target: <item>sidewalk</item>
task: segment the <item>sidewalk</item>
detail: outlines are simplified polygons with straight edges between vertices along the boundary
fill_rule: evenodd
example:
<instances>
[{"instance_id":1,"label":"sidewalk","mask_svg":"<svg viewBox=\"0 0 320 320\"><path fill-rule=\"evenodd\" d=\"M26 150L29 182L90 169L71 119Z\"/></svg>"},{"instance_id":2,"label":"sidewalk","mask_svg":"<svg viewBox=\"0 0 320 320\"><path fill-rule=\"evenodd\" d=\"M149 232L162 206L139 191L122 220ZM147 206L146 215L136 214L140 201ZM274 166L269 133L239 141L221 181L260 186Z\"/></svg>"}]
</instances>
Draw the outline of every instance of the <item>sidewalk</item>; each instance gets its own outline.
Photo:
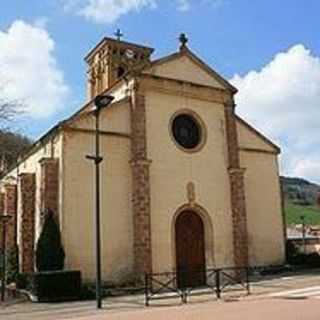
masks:
<instances>
[{"instance_id":1,"label":"sidewalk","mask_svg":"<svg viewBox=\"0 0 320 320\"><path fill-rule=\"evenodd\" d=\"M105 315L107 319L125 319L126 314L137 313L152 318L153 311L164 319L168 310L172 310L173 315L176 309L181 311L202 308L207 309L206 305L210 305L209 309L213 306L215 310L223 309L222 305L235 305L240 307L244 303L254 303L257 301L268 299L269 293L303 288L310 286L320 286L320 270L302 274L284 274L277 276L265 276L263 280L251 283L251 296L245 296L243 292L234 292L223 295L223 300L219 301L211 294L193 297L189 297L187 305L182 306L180 299L167 299L159 301L150 301L150 307L145 307L144 295L136 295L117 297L111 297L104 300L102 311L97 311L95 307L95 301L91 301L47 304L49 303L40 303L38 304L27 302L0 305L0 320L45 320L90 319L105 319L100 317ZM158 310L167 310L163 312ZM176 319L171 317L170 319ZM230 302L237 301L233 303ZM320 318L320 313L318 319Z\"/></svg>"}]
</instances>

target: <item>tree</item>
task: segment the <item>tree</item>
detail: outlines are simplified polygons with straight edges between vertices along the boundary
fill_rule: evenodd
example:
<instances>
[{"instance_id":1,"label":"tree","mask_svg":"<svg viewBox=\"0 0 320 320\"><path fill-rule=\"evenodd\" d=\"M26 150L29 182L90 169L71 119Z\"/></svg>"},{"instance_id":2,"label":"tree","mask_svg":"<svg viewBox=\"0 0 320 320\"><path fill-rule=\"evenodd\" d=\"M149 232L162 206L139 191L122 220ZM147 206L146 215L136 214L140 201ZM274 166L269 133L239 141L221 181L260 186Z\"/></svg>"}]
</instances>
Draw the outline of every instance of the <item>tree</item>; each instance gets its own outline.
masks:
<instances>
[{"instance_id":1,"label":"tree","mask_svg":"<svg viewBox=\"0 0 320 320\"><path fill-rule=\"evenodd\" d=\"M56 271L64 269L64 263L65 255L63 247L62 247L60 230L58 224L57 224L52 211L48 210L47 214L45 216L44 224L37 244L36 251L36 266L38 271Z\"/></svg>"},{"instance_id":2,"label":"tree","mask_svg":"<svg viewBox=\"0 0 320 320\"><path fill-rule=\"evenodd\" d=\"M0 98L0 121L2 122L6 122L11 121L15 119L17 115L21 113L23 108L21 103L20 102L11 100ZM1 91L1 86L0 89Z\"/></svg>"},{"instance_id":3,"label":"tree","mask_svg":"<svg viewBox=\"0 0 320 320\"><path fill-rule=\"evenodd\" d=\"M20 101L16 99L11 99L7 97L6 90L9 87L7 83L0 83L0 120L1 128L3 128L5 123L11 122L11 121L15 120L18 116L22 114L24 110L24 104ZM2 72L0 72L0 77L2 77Z\"/></svg>"},{"instance_id":4,"label":"tree","mask_svg":"<svg viewBox=\"0 0 320 320\"><path fill-rule=\"evenodd\" d=\"M10 131L0 130L0 159L2 164L5 168L9 167L14 164L17 160L19 155L20 155L24 152L31 146L32 142L29 138L20 134L11 132Z\"/></svg>"},{"instance_id":5,"label":"tree","mask_svg":"<svg viewBox=\"0 0 320 320\"><path fill-rule=\"evenodd\" d=\"M319 191L316 197L316 203L319 208L320 208L320 193Z\"/></svg>"},{"instance_id":6,"label":"tree","mask_svg":"<svg viewBox=\"0 0 320 320\"><path fill-rule=\"evenodd\" d=\"M24 106L20 101L16 100L11 100L8 98L2 98L7 95L5 93L6 86L2 83L0 83L0 154L1 170L4 170L11 166L14 162L15 163L19 155L27 149L31 144L31 140L23 135L13 132L12 126L12 122L22 115L24 110ZM1 78L1 72L0 75Z\"/></svg>"}]
</instances>

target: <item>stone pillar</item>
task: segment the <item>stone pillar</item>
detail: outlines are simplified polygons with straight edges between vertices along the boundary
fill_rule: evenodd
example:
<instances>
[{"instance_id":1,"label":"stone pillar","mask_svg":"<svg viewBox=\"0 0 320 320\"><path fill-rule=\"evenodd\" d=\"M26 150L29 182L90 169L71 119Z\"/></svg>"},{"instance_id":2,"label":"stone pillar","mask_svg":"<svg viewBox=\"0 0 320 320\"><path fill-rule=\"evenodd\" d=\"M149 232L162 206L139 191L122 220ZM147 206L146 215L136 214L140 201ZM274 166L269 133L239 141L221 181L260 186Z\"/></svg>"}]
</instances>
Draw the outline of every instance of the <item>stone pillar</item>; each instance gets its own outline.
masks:
<instances>
[{"instance_id":1,"label":"stone pillar","mask_svg":"<svg viewBox=\"0 0 320 320\"><path fill-rule=\"evenodd\" d=\"M4 215L4 193L0 193L0 215ZM0 221L0 252L4 251L3 250L3 241L2 224Z\"/></svg>"},{"instance_id":2,"label":"stone pillar","mask_svg":"<svg viewBox=\"0 0 320 320\"><path fill-rule=\"evenodd\" d=\"M19 236L18 234L19 240L20 268L20 272L26 273L30 273L34 271L34 250L35 228L35 201L36 183L35 174L31 173L24 173L20 175L20 184L19 193L20 209L18 222L19 224Z\"/></svg>"},{"instance_id":3,"label":"stone pillar","mask_svg":"<svg viewBox=\"0 0 320 320\"><path fill-rule=\"evenodd\" d=\"M227 138L229 169L229 174L231 199L233 234L233 240L234 262L235 266L248 266L248 244L247 223L247 219L245 197L244 174L245 169L240 168L238 141L237 129L236 124L235 107L233 103L225 105L225 115Z\"/></svg>"},{"instance_id":4,"label":"stone pillar","mask_svg":"<svg viewBox=\"0 0 320 320\"><path fill-rule=\"evenodd\" d=\"M59 214L58 210L59 202L59 163L57 158L43 158L40 160L41 170L41 185L40 187L41 193L40 197L41 201L41 213L48 209L52 210L58 222L59 220Z\"/></svg>"},{"instance_id":5,"label":"stone pillar","mask_svg":"<svg viewBox=\"0 0 320 320\"><path fill-rule=\"evenodd\" d=\"M17 186L12 184L7 184L3 187L5 188L4 197L4 213L12 217L11 218L7 224L6 245L7 249L11 250L10 249L14 248L17 244Z\"/></svg>"},{"instance_id":6,"label":"stone pillar","mask_svg":"<svg viewBox=\"0 0 320 320\"><path fill-rule=\"evenodd\" d=\"M131 161L132 169L132 196L134 231L134 266L137 276L140 277L145 273L152 273L152 257L151 234L150 190L149 171L150 162L147 158L146 124L145 98L136 88L135 94L132 98L131 111L131 122L132 138L131 145L132 157Z\"/></svg>"}]
</instances>

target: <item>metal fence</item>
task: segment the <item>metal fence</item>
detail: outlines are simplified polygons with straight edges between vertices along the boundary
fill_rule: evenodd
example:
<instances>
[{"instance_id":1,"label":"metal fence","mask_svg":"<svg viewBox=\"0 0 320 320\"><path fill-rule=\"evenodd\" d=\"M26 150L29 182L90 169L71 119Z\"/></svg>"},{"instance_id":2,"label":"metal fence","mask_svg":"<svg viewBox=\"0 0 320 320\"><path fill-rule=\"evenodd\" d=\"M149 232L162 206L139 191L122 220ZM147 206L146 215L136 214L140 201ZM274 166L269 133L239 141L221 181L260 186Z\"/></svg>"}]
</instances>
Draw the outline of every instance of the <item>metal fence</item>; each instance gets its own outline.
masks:
<instances>
[{"instance_id":1,"label":"metal fence","mask_svg":"<svg viewBox=\"0 0 320 320\"><path fill-rule=\"evenodd\" d=\"M214 295L217 299L221 298L223 293L230 290L243 290L246 294L250 294L250 283L249 279L250 269L246 267L236 267L234 268L211 268L204 270L186 271L180 270L176 272L170 272L147 274L145 276L145 302L146 306L149 306L151 300L156 300L172 298L180 298L183 304L188 302L188 297L197 295L208 294Z\"/></svg>"}]
</instances>

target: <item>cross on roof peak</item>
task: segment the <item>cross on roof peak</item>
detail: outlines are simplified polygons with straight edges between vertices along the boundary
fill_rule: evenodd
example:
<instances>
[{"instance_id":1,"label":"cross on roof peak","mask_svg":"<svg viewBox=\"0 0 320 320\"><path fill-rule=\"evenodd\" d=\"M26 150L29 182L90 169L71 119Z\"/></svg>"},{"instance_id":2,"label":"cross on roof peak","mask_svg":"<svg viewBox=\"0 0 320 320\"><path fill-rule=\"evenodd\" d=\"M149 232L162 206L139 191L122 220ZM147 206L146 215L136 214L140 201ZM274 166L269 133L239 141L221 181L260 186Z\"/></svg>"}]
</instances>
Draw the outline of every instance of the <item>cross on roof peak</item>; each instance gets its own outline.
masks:
<instances>
[{"instance_id":1,"label":"cross on roof peak","mask_svg":"<svg viewBox=\"0 0 320 320\"><path fill-rule=\"evenodd\" d=\"M188 39L185 33L181 33L179 37L179 40L181 44L180 48L182 49L185 48L188 42Z\"/></svg>"},{"instance_id":2,"label":"cross on roof peak","mask_svg":"<svg viewBox=\"0 0 320 320\"><path fill-rule=\"evenodd\" d=\"M118 28L114 34L119 42L120 40L121 42L121 38L125 35L120 31L122 30Z\"/></svg>"}]
</instances>

